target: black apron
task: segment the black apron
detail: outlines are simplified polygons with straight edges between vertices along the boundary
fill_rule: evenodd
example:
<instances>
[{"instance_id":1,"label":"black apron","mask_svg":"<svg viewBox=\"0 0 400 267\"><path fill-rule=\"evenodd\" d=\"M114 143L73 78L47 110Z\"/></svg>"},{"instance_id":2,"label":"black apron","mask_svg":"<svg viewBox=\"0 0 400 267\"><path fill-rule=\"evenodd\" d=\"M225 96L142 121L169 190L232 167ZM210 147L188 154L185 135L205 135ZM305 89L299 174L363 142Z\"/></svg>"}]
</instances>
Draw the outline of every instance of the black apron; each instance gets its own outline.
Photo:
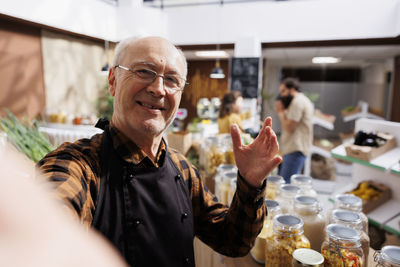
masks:
<instances>
[{"instance_id":1,"label":"black apron","mask_svg":"<svg viewBox=\"0 0 400 267\"><path fill-rule=\"evenodd\" d=\"M119 250L131 266L145 267L150 266L164 267L195 266L193 250L194 229L192 207L188 186L168 153L161 157L159 167L141 168L133 164L127 163L121 159L114 149L108 125L106 125L100 151L101 174L99 195L92 225L107 237Z\"/></svg>"}]
</instances>

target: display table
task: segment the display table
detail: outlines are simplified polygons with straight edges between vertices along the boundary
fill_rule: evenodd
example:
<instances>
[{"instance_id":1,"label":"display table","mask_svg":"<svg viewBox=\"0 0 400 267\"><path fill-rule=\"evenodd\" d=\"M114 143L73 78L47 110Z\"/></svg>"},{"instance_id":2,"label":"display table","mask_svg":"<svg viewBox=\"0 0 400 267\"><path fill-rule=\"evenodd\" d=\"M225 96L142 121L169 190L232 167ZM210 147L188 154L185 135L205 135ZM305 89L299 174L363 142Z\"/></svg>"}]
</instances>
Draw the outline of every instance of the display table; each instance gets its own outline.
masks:
<instances>
[{"instance_id":1,"label":"display table","mask_svg":"<svg viewBox=\"0 0 400 267\"><path fill-rule=\"evenodd\" d=\"M246 257L233 258L223 256L216 252L206 245L201 241L195 237L194 247L196 267L259 267L265 265L257 263L252 257L249 253ZM368 266L375 266L373 258L375 252L371 247L370 250L368 260Z\"/></svg>"}]
</instances>

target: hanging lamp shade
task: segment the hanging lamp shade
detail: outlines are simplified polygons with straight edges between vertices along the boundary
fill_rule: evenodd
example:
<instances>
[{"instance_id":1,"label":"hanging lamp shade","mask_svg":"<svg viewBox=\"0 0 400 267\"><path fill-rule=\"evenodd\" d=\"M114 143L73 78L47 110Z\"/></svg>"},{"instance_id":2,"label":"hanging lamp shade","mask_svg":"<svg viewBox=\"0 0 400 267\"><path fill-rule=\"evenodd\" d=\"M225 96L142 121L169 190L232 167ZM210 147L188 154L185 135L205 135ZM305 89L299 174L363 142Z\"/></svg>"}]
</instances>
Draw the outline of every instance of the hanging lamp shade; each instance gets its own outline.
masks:
<instances>
[{"instance_id":1,"label":"hanging lamp shade","mask_svg":"<svg viewBox=\"0 0 400 267\"><path fill-rule=\"evenodd\" d=\"M217 59L215 67L212 70L210 74L210 78L218 79L222 79L225 78L225 75L221 67L220 66L219 62Z\"/></svg>"}]
</instances>

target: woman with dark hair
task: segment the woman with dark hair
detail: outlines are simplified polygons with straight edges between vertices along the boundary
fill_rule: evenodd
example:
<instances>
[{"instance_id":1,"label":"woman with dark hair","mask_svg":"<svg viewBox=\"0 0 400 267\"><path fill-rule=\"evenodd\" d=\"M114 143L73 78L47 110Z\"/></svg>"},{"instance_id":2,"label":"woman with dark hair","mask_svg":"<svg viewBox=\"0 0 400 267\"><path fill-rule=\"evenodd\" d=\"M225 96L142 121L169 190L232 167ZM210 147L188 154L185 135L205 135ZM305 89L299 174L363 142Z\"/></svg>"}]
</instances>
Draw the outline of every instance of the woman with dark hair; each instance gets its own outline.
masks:
<instances>
[{"instance_id":1,"label":"woman with dark hair","mask_svg":"<svg viewBox=\"0 0 400 267\"><path fill-rule=\"evenodd\" d=\"M236 123L243 133L243 130L241 118L239 114L241 113L243 99L240 91L231 91L223 96L220 107L218 121L218 125L219 133L222 134L226 133L230 133L230 126Z\"/></svg>"}]
</instances>

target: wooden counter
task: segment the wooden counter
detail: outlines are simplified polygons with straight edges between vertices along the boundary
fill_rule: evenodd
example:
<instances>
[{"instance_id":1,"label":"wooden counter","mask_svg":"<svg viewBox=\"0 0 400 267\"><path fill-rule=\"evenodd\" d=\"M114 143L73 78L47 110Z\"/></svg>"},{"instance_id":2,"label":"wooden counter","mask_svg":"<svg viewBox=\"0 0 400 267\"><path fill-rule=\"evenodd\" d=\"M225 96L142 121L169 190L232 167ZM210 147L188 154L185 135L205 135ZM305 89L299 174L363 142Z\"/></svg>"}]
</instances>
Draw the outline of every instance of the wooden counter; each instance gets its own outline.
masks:
<instances>
[{"instance_id":1,"label":"wooden counter","mask_svg":"<svg viewBox=\"0 0 400 267\"><path fill-rule=\"evenodd\" d=\"M195 255L196 267L260 267L265 265L258 263L252 258L250 254L244 257L236 258L232 258L220 255L220 254L214 251L197 238L195 238L194 247ZM370 249L368 260L368 266L375 266L374 262L373 257L375 251L371 247Z\"/></svg>"}]
</instances>

